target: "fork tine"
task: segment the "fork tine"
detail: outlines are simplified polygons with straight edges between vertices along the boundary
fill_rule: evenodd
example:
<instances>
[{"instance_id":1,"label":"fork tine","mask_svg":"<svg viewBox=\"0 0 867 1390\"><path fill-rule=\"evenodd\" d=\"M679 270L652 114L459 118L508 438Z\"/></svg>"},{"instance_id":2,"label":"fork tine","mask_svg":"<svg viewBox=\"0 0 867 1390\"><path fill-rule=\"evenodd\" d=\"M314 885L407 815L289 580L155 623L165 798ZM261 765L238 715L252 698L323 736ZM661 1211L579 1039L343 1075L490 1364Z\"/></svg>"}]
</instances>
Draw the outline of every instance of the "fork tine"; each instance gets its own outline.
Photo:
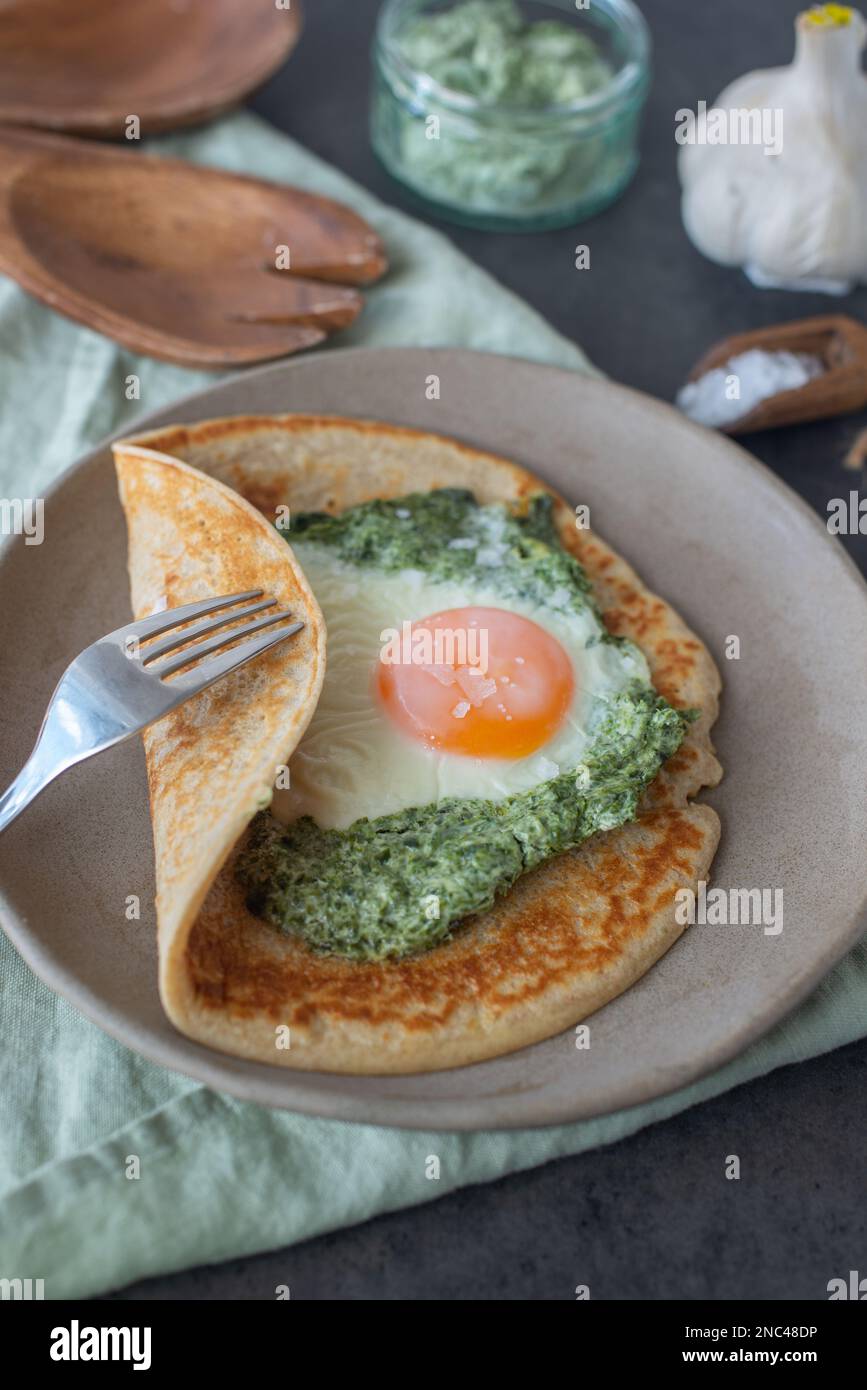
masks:
<instances>
[{"instance_id":1,"label":"fork tine","mask_svg":"<svg viewBox=\"0 0 867 1390\"><path fill-rule=\"evenodd\" d=\"M206 620L151 645L141 651L141 659L143 664L147 665L188 642L211 633L224 626L273 606L278 602L275 598L269 597L256 603Z\"/></svg>"},{"instance_id":2,"label":"fork tine","mask_svg":"<svg viewBox=\"0 0 867 1390\"><path fill-rule=\"evenodd\" d=\"M223 676L303 629L306 625L299 620L286 629L275 633L264 633L248 640L238 647L232 648L221 655L204 661L187 674L172 681L168 689L183 692L183 699L206 688Z\"/></svg>"},{"instance_id":3,"label":"fork tine","mask_svg":"<svg viewBox=\"0 0 867 1390\"><path fill-rule=\"evenodd\" d=\"M170 660L155 664L148 668L149 673L163 679L195 661L239 639L250 637L262 629L286 620L293 616L289 610L282 610L239 628L221 633L217 636L195 644L181 652L178 656Z\"/></svg>"},{"instance_id":4,"label":"fork tine","mask_svg":"<svg viewBox=\"0 0 867 1390\"><path fill-rule=\"evenodd\" d=\"M208 658L172 682L152 678L156 667L146 668L139 659L128 659L126 648L129 636L137 638L168 629L203 612L213 612L248 598L259 598L262 589L188 605L120 629L90 644L68 664L52 694L33 752L11 787L0 795L0 832L59 774L78 763L132 737L232 671L302 630L306 625L302 620L277 628L293 616L284 610L197 643L163 664L158 676L169 674L204 657ZM226 648L220 656L210 657L208 653ZM225 627L224 620L212 626ZM182 640L189 641L189 629Z\"/></svg>"},{"instance_id":5,"label":"fork tine","mask_svg":"<svg viewBox=\"0 0 867 1390\"><path fill-rule=\"evenodd\" d=\"M131 637L136 637L141 640L160 635L191 619L204 616L225 607L252 599L260 598L265 591L258 589L250 591L203 600L160 612L149 617L134 621L108 634L104 641L115 639L121 642Z\"/></svg>"}]
</instances>

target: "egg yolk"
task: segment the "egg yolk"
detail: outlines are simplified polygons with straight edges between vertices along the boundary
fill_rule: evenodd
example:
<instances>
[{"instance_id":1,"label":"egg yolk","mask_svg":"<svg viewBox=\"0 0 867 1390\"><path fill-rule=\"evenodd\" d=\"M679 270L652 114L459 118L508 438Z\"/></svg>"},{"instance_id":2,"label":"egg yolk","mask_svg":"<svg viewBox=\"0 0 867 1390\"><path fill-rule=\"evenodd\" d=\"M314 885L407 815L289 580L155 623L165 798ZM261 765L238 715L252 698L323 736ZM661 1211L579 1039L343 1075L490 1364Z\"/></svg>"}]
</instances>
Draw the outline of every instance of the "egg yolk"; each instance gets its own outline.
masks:
<instances>
[{"instance_id":1,"label":"egg yolk","mask_svg":"<svg viewBox=\"0 0 867 1390\"><path fill-rule=\"evenodd\" d=\"M375 677L378 697L388 716L406 733L433 749L480 758L517 759L530 755L546 744L563 724L572 703L575 685L572 663L559 641L535 622L505 610L482 607L467 607L443 611L412 624L404 623L399 643L382 650Z\"/></svg>"}]
</instances>

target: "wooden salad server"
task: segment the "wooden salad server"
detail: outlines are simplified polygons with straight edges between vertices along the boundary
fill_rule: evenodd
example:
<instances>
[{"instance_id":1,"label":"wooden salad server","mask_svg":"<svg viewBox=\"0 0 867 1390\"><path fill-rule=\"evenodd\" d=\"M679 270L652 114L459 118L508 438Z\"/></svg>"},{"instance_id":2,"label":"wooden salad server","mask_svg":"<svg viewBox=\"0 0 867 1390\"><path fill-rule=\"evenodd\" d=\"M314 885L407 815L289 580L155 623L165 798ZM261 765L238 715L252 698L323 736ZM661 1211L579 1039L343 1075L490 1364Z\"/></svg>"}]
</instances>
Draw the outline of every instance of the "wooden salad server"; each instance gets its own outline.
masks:
<instances>
[{"instance_id":1,"label":"wooden salad server","mask_svg":"<svg viewBox=\"0 0 867 1390\"><path fill-rule=\"evenodd\" d=\"M781 392L760 402L748 413L720 428L722 432L734 435L811 421L856 411L867 405L867 327L845 315L826 315L794 321L727 337L708 350L692 369L688 379L694 381L749 349L803 353L820 358L826 368L823 373L800 387Z\"/></svg>"},{"instance_id":2,"label":"wooden salad server","mask_svg":"<svg viewBox=\"0 0 867 1390\"><path fill-rule=\"evenodd\" d=\"M300 0L277 4L275 0L2 0L0 7L0 121L107 138L123 135L128 116L139 117L142 136L207 119L239 101L281 66L299 38L301 22Z\"/></svg>"},{"instance_id":3,"label":"wooden salad server","mask_svg":"<svg viewBox=\"0 0 867 1390\"><path fill-rule=\"evenodd\" d=\"M187 366L219 368L276 358L313 345L356 318L364 300L354 287L377 279L388 266L380 239L362 218L340 203L291 187L73 138L0 127L0 270L53 309L112 338L132 350Z\"/></svg>"}]
</instances>

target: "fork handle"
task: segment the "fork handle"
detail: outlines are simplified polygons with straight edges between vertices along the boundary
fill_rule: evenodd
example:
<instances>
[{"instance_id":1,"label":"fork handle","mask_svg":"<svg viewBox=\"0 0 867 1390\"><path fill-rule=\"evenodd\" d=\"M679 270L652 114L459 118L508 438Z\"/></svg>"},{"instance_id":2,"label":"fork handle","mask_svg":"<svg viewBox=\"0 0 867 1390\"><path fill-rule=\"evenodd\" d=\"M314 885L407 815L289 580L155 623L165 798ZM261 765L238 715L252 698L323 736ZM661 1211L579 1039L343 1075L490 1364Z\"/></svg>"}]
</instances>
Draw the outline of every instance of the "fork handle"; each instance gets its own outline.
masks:
<instances>
[{"instance_id":1,"label":"fork handle","mask_svg":"<svg viewBox=\"0 0 867 1390\"><path fill-rule=\"evenodd\" d=\"M60 771L60 767L49 768L39 754L38 746L31 755L24 767L5 792L0 795L0 833L32 802Z\"/></svg>"}]
</instances>

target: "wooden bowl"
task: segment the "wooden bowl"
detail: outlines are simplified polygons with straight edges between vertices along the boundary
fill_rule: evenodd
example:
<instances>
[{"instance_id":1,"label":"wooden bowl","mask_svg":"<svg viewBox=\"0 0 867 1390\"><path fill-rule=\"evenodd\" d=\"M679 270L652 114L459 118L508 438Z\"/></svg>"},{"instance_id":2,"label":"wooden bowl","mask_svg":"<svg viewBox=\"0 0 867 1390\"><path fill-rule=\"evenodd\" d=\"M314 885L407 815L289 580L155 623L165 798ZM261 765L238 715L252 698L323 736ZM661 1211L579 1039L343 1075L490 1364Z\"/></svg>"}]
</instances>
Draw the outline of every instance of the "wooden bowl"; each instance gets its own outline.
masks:
<instances>
[{"instance_id":1,"label":"wooden bowl","mask_svg":"<svg viewBox=\"0 0 867 1390\"><path fill-rule=\"evenodd\" d=\"M70 0L7 0L0 4L0 122L101 137L123 136L128 116L139 117L142 136L202 121L237 103L281 65L298 40L301 27L300 0L291 0L291 9L278 8L274 0Z\"/></svg>"}]
</instances>

